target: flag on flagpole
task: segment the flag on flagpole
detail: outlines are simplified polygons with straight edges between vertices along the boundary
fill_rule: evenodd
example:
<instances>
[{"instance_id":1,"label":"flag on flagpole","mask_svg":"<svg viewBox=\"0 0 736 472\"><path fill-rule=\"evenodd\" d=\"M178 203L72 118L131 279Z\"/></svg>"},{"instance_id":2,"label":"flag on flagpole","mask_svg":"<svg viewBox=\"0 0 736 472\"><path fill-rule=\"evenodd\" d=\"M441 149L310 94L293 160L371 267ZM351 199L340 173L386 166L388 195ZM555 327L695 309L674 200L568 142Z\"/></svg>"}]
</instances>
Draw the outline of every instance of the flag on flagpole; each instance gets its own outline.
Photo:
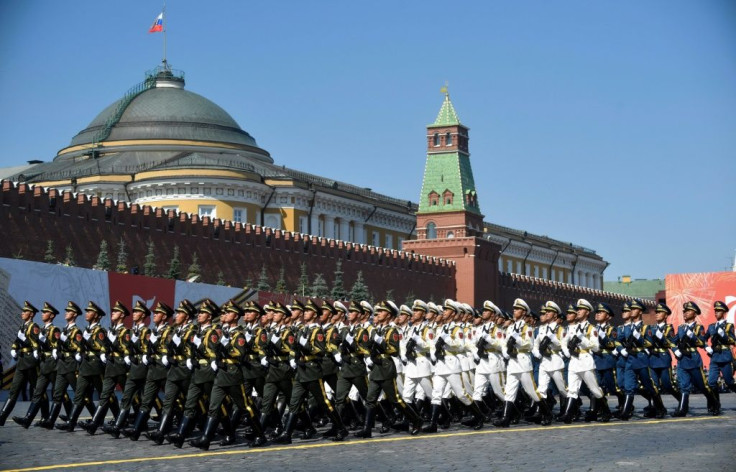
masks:
<instances>
[{"instance_id":1,"label":"flag on flagpole","mask_svg":"<svg viewBox=\"0 0 736 472\"><path fill-rule=\"evenodd\" d=\"M149 30L149 33L162 32L163 30L163 13L162 13L157 16L157 17L153 24Z\"/></svg>"}]
</instances>

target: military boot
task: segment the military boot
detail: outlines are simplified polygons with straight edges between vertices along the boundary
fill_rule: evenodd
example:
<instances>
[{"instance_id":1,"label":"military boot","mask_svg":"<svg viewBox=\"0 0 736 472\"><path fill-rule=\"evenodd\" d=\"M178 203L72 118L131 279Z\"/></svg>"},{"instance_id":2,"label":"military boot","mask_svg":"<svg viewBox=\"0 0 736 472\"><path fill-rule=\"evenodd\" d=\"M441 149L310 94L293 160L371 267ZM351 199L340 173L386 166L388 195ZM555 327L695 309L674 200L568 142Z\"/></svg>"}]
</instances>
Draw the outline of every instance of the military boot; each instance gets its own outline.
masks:
<instances>
[{"instance_id":1,"label":"military boot","mask_svg":"<svg viewBox=\"0 0 736 472\"><path fill-rule=\"evenodd\" d=\"M372 434L373 422L375 418L375 407L367 407L366 411L364 424L363 429L355 433L354 432L354 436L360 438L371 438Z\"/></svg>"},{"instance_id":2,"label":"military boot","mask_svg":"<svg viewBox=\"0 0 736 472\"><path fill-rule=\"evenodd\" d=\"M623 407L620 417L620 419L624 421L628 421L632 417L634 410L634 395L626 395L625 401Z\"/></svg>"},{"instance_id":3,"label":"military boot","mask_svg":"<svg viewBox=\"0 0 736 472\"><path fill-rule=\"evenodd\" d=\"M82 427L86 430L89 435L94 435L96 431L104 422L105 417L107 413L107 406L103 407L98 405L98 407L92 419L89 423L83 424Z\"/></svg>"},{"instance_id":4,"label":"military boot","mask_svg":"<svg viewBox=\"0 0 736 472\"><path fill-rule=\"evenodd\" d=\"M605 396L598 400L599 404L598 421L605 423L610 421L612 416L606 397Z\"/></svg>"},{"instance_id":5,"label":"military boot","mask_svg":"<svg viewBox=\"0 0 736 472\"><path fill-rule=\"evenodd\" d=\"M165 436L167 440L177 448L182 448L184 442L187 437L192 431L196 423L193 418L187 416L183 416L179 424L179 426L176 432L169 434Z\"/></svg>"},{"instance_id":6,"label":"military boot","mask_svg":"<svg viewBox=\"0 0 736 472\"><path fill-rule=\"evenodd\" d=\"M148 412L139 411L133 424L133 427L127 428L122 431L123 435L134 441L138 440L142 431L147 428L147 425L149 414Z\"/></svg>"},{"instance_id":7,"label":"military boot","mask_svg":"<svg viewBox=\"0 0 736 472\"><path fill-rule=\"evenodd\" d=\"M36 402L32 402L29 406L27 413L24 417L15 416L12 418L14 422L22 426L26 429L28 429L39 410L41 405Z\"/></svg>"},{"instance_id":8,"label":"military boot","mask_svg":"<svg viewBox=\"0 0 736 472\"><path fill-rule=\"evenodd\" d=\"M516 409L513 402L506 401L504 404L503 416L499 419L493 421L494 426L499 427L508 428L511 422L514 415Z\"/></svg>"},{"instance_id":9,"label":"military boot","mask_svg":"<svg viewBox=\"0 0 736 472\"><path fill-rule=\"evenodd\" d=\"M8 398L0 411L0 426L4 426L7 418L12 411L16 403L16 399Z\"/></svg>"},{"instance_id":10,"label":"military boot","mask_svg":"<svg viewBox=\"0 0 736 472\"><path fill-rule=\"evenodd\" d=\"M216 432L219 419L216 417L208 417L205 428L203 433L200 437L190 440L189 443L191 446L199 448L204 450L208 450L212 439ZM187 418L186 416L183 418Z\"/></svg>"},{"instance_id":11,"label":"military boot","mask_svg":"<svg viewBox=\"0 0 736 472\"><path fill-rule=\"evenodd\" d=\"M102 428L103 432L109 434L115 438L119 438L122 430L126 425L130 410L130 408L121 410L116 419L115 423L111 425L107 424L103 425Z\"/></svg>"},{"instance_id":12,"label":"military boot","mask_svg":"<svg viewBox=\"0 0 736 472\"><path fill-rule=\"evenodd\" d=\"M48 417L41 420L34 425L47 429L53 429L55 422L58 417L62 407L62 402L54 402L50 410Z\"/></svg>"},{"instance_id":13,"label":"military boot","mask_svg":"<svg viewBox=\"0 0 736 472\"><path fill-rule=\"evenodd\" d=\"M159 425L158 429L147 433L147 437L155 443L155 444L160 445L164 442L169 431L170 431L173 420L173 412L164 413L164 414Z\"/></svg>"},{"instance_id":14,"label":"military boot","mask_svg":"<svg viewBox=\"0 0 736 472\"><path fill-rule=\"evenodd\" d=\"M438 429L438 424L441 407L441 405L432 404L432 407L430 420L430 424L422 428L422 432L427 433L436 433Z\"/></svg>"},{"instance_id":15,"label":"military boot","mask_svg":"<svg viewBox=\"0 0 736 472\"><path fill-rule=\"evenodd\" d=\"M57 429L69 432L73 432L77 424L78 419L85 405L79 405L75 404L71 412L67 422L55 425L56 429Z\"/></svg>"},{"instance_id":16,"label":"military boot","mask_svg":"<svg viewBox=\"0 0 736 472\"><path fill-rule=\"evenodd\" d=\"M682 417L686 416L689 410L689 393L681 393L681 399L678 406L671 416L675 417Z\"/></svg>"}]
</instances>

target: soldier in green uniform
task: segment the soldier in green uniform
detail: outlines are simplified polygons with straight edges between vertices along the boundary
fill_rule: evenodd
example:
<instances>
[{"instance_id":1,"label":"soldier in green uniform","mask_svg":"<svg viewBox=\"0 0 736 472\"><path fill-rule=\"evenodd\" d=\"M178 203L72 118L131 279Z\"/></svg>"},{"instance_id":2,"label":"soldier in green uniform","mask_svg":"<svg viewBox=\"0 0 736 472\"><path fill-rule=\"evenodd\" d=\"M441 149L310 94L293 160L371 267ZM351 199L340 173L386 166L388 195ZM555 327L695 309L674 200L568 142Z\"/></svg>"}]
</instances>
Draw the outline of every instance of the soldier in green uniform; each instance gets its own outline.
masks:
<instances>
[{"instance_id":1,"label":"soldier in green uniform","mask_svg":"<svg viewBox=\"0 0 736 472\"><path fill-rule=\"evenodd\" d=\"M320 407L324 408L337 430L334 440L339 441L343 440L348 434L339 416L327 398L322 378L321 359L325 354L327 348L325 336L321 326L314 321L319 308L310 300L305 306L303 317L305 325L295 336L296 340L290 362L291 367L296 370L284 433L273 439L275 443L290 444L292 439L292 434L296 426L296 420L299 412L308 394L313 395L317 400Z\"/></svg>"},{"instance_id":2,"label":"soldier in green uniform","mask_svg":"<svg viewBox=\"0 0 736 472\"><path fill-rule=\"evenodd\" d=\"M68 400L67 390L70 385L74 391L76 387L78 363L81 359L81 355L83 351L81 332L76 325L76 319L83 311L73 301L69 301L65 309L65 320L67 324L60 332L56 346L52 351L52 357L57 359L55 380L53 388L52 406L49 415L37 424L47 429L52 429L64 403ZM68 406L67 414L71 415L71 410ZM91 409L91 403L86 405ZM80 341L76 340L78 334Z\"/></svg>"},{"instance_id":3,"label":"soldier in green uniform","mask_svg":"<svg viewBox=\"0 0 736 472\"><path fill-rule=\"evenodd\" d=\"M143 355L147 353L150 331L145 320L150 314L150 310L139 299L132 310L133 325L130 331L131 351L129 357L130 363L121 401L121 409L114 424L108 425L103 425L102 430L116 438L118 438L127 421L135 396L140 395L144 388L148 370L148 366L142 362Z\"/></svg>"},{"instance_id":4,"label":"soldier in green uniform","mask_svg":"<svg viewBox=\"0 0 736 472\"><path fill-rule=\"evenodd\" d=\"M67 422L55 425L57 429L70 432L74 432L79 416L86 403L92 402L93 391L97 390L101 394L102 386L102 378L105 368L101 358L106 349L106 331L99 325L101 318L105 316L105 312L91 300L85 310L85 318L88 323L87 328L82 332L76 331L74 340L82 349L75 356L80 363L74 397L74 406Z\"/></svg>"},{"instance_id":5,"label":"soldier in green uniform","mask_svg":"<svg viewBox=\"0 0 736 472\"><path fill-rule=\"evenodd\" d=\"M392 358L400 355L400 334L397 328L391 321L398 313L398 308L392 301L381 301L375 308L374 320L375 328L372 333L370 355L367 360L367 364L370 370L368 382L368 390L366 398L366 411L364 429L354 434L357 438L372 438L373 423L380 393L384 392L387 400L399 407L411 424L410 433L415 436L420 430L422 425L422 419L415 411L404 402L399 393L396 382L397 374L396 364Z\"/></svg>"},{"instance_id":6,"label":"soldier in green uniform","mask_svg":"<svg viewBox=\"0 0 736 472\"><path fill-rule=\"evenodd\" d=\"M94 435L97 429L103 424L108 408L112 410L116 419L120 414L118 400L115 391L116 387L123 388L126 383L128 370L132 363L133 347L130 330L124 324L124 318L130 315L129 309L118 300L112 308L110 318L111 326L107 334L104 352L100 353L100 360L106 365L103 380L102 389L96 411L91 422L81 425L90 435Z\"/></svg>"},{"instance_id":7,"label":"soldier in green uniform","mask_svg":"<svg viewBox=\"0 0 736 472\"><path fill-rule=\"evenodd\" d=\"M224 308L220 320L223 324L221 337L217 349L217 358L211 362L211 369L216 372L216 377L212 388L207 421L203 435L190 441L191 445L205 450L209 449L210 443L215 434L220 417L229 420L223 423L226 435L220 445L232 445L236 439L236 428L245 412L249 415L255 439L250 445L256 447L265 445L266 439L260 426L252 400L245 392L240 361L247 351L244 331L236 328L242 310L231 300ZM234 418L228 419L223 403L228 396L235 406Z\"/></svg>"},{"instance_id":8,"label":"soldier in green uniform","mask_svg":"<svg viewBox=\"0 0 736 472\"><path fill-rule=\"evenodd\" d=\"M261 359L265 357L265 353L268 343L268 335L267 331L261 323L260 319L266 312L256 301L250 301L244 307L244 324L243 329L246 341L249 347L248 351L245 355L241 367L243 371L244 383L245 390L247 395L251 395L254 389L259 398L263 398L267 370L261 363Z\"/></svg>"},{"instance_id":9,"label":"soldier in green uniform","mask_svg":"<svg viewBox=\"0 0 736 472\"><path fill-rule=\"evenodd\" d=\"M290 354L296 341L292 329L289 325L291 313L287 307L280 303L276 303L273 308L272 328L270 332L269 343L266 350L266 355L260 363L268 368L261 406L261 414L260 423L261 429L265 431L274 412L274 407L279 394L283 395L286 404L290 402L293 379L293 371L289 364ZM282 428L280 413L276 421L277 426L276 430L280 432Z\"/></svg>"},{"instance_id":10,"label":"soldier in green uniform","mask_svg":"<svg viewBox=\"0 0 736 472\"><path fill-rule=\"evenodd\" d=\"M176 309L173 329L165 330L166 338L162 332L161 339L157 341L166 345L166 352L160 354L160 361L164 368L169 367L166 379L164 393L163 415L158 429L149 433L148 437L157 444L162 444L172 425L174 414L174 406L178 399L188 391L192 375L193 366L191 360L193 353L194 346L191 342L197 333L197 327L193 324L191 319L197 311L189 300L183 299ZM131 439L135 439L134 435L130 435ZM138 417L135 424L138 425Z\"/></svg>"},{"instance_id":11,"label":"soldier in green uniform","mask_svg":"<svg viewBox=\"0 0 736 472\"><path fill-rule=\"evenodd\" d=\"M147 427L148 418L155 402L159 400L158 394L166 382L167 374L167 367L163 360L167 355L172 327L168 324L168 320L175 311L164 302L159 302L154 309L153 318L154 328L144 333L142 328L137 345L141 364L147 367L145 382L140 407L132 428L123 429L123 434L132 440L137 441L143 429Z\"/></svg>"},{"instance_id":12,"label":"soldier in green uniform","mask_svg":"<svg viewBox=\"0 0 736 472\"><path fill-rule=\"evenodd\" d=\"M192 431L196 423L196 415L206 413L206 405L209 400L216 374L216 366L217 350L220 339L220 327L212 323L213 319L219 315L219 308L211 299L205 299L200 306L198 314L198 332L191 338L190 357L185 361L187 367L193 371L186 397L184 412L177 432L165 436L176 448L181 448L185 439Z\"/></svg>"},{"instance_id":13,"label":"soldier in green uniform","mask_svg":"<svg viewBox=\"0 0 736 472\"><path fill-rule=\"evenodd\" d=\"M24 417L17 416L13 417L13 421L27 429L31 424L40 408L43 417L48 417L48 406L47 389L49 385L53 386L55 381L56 373L56 357L53 355L58 346L61 329L53 325L53 320L59 311L45 301L41 314L44 325L38 336L39 344L39 354L40 366L39 373L33 393L32 399L27 412Z\"/></svg>"},{"instance_id":14,"label":"soldier in green uniform","mask_svg":"<svg viewBox=\"0 0 736 472\"><path fill-rule=\"evenodd\" d=\"M39 339L40 329L33 319L38 310L26 300L20 314L22 322L11 348L11 356L18 361L8 397L3 407L0 411L0 426L4 425L7 418L12 411L19 395L27 385L32 392L36 384L39 355Z\"/></svg>"}]
</instances>

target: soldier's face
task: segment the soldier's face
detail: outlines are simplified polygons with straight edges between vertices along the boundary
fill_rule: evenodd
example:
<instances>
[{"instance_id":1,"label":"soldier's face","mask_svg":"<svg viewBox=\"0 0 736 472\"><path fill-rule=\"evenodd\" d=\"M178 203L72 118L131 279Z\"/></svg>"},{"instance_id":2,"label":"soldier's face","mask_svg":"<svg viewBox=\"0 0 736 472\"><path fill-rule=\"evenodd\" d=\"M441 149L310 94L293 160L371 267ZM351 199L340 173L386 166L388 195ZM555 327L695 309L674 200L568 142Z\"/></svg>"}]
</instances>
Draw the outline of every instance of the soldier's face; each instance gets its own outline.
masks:
<instances>
[{"instance_id":1,"label":"soldier's face","mask_svg":"<svg viewBox=\"0 0 736 472\"><path fill-rule=\"evenodd\" d=\"M667 315L665 312L661 312L661 311L655 313L655 319L658 323L666 321Z\"/></svg>"},{"instance_id":2,"label":"soldier's face","mask_svg":"<svg viewBox=\"0 0 736 472\"><path fill-rule=\"evenodd\" d=\"M566 314L566 320L568 323L572 323L575 322L577 315L577 313L575 312L569 312L567 313Z\"/></svg>"},{"instance_id":3,"label":"soldier's face","mask_svg":"<svg viewBox=\"0 0 736 472\"><path fill-rule=\"evenodd\" d=\"M638 320L641 316L642 312L641 309L637 308L632 308L631 312L631 316L630 316L632 320Z\"/></svg>"},{"instance_id":4,"label":"soldier's face","mask_svg":"<svg viewBox=\"0 0 736 472\"><path fill-rule=\"evenodd\" d=\"M203 311L200 311L197 316L197 320L200 325L207 324L208 324L212 316L208 313Z\"/></svg>"},{"instance_id":5,"label":"soldier's face","mask_svg":"<svg viewBox=\"0 0 736 472\"><path fill-rule=\"evenodd\" d=\"M155 312L153 315L153 320L154 324L158 325L161 324L164 318L164 314L163 313Z\"/></svg>"},{"instance_id":6,"label":"soldier's face","mask_svg":"<svg viewBox=\"0 0 736 472\"><path fill-rule=\"evenodd\" d=\"M21 317L24 322L26 322L31 319L33 318L33 312L26 310L25 310L21 312Z\"/></svg>"},{"instance_id":7,"label":"soldier's face","mask_svg":"<svg viewBox=\"0 0 736 472\"><path fill-rule=\"evenodd\" d=\"M683 319L688 322L695 320L696 314L695 310L688 310L683 313Z\"/></svg>"},{"instance_id":8,"label":"soldier's face","mask_svg":"<svg viewBox=\"0 0 736 472\"><path fill-rule=\"evenodd\" d=\"M41 313L41 318L44 323L48 323L48 322L52 321L55 315L51 312L45 311Z\"/></svg>"},{"instance_id":9,"label":"soldier's face","mask_svg":"<svg viewBox=\"0 0 736 472\"><path fill-rule=\"evenodd\" d=\"M76 311L68 310L66 311L65 312L65 321L68 323L70 323L76 319L77 315Z\"/></svg>"},{"instance_id":10,"label":"soldier's face","mask_svg":"<svg viewBox=\"0 0 736 472\"><path fill-rule=\"evenodd\" d=\"M348 322L353 323L360 317L360 313L355 311L349 311L347 316Z\"/></svg>"},{"instance_id":11,"label":"soldier's face","mask_svg":"<svg viewBox=\"0 0 736 472\"><path fill-rule=\"evenodd\" d=\"M144 312L140 311L134 311L132 315L132 320L133 318L134 323L138 323L145 318L146 314Z\"/></svg>"},{"instance_id":12,"label":"soldier's face","mask_svg":"<svg viewBox=\"0 0 736 472\"><path fill-rule=\"evenodd\" d=\"M576 314L576 320L580 322L581 321L586 321L589 315L589 310L582 308L578 308Z\"/></svg>"},{"instance_id":13,"label":"soldier's face","mask_svg":"<svg viewBox=\"0 0 736 472\"><path fill-rule=\"evenodd\" d=\"M186 313L179 311L177 311L174 320L176 325L179 326L183 325L188 321L189 317Z\"/></svg>"},{"instance_id":14,"label":"soldier's face","mask_svg":"<svg viewBox=\"0 0 736 472\"><path fill-rule=\"evenodd\" d=\"M513 308L513 314L514 320L518 321L526 315L526 311L524 309L520 308Z\"/></svg>"},{"instance_id":15,"label":"soldier's face","mask_svg":"<svg viewBox=\"0 0 736 472\"><path fill-rule=\"evenodd\" d=\"M595 317L596 322L600 323L604 323L608 321L608 316L607 312L603 311L600 311L596 312Z\"/></svg>"},{"instance_id":16,"label":"soldier's face","mask_svg":"<svg viewBox=\"0 0 736 472\"><path fill-rule=\"evenodd\" d=\"M314 318L315 318L316 314L313 310L305 310L303 313L303 319L305 323L311 322Z\"/></svg>"},{"instance_id":17,"label":"soldier's face","mask_svg":"<svg viewBox=\"0 0 736 472\"><path fill-rule=\"evenodd\" d=\"M116 323L123 318L124 318L124 313L118 310L113 310L111 313L110 317L111 323Z\"/></svg>"},{"instance_id":18,"label":"soldier's face","mask_svg":"<svg viewBox=\"0 0 736 472\"><path fill-rule=\"evenodd\" d=\"M727 312L726 311L718 310L714 312L716 320L720 321L720 320L724 319L725 316Z\"/></svg>"}]
</instances>

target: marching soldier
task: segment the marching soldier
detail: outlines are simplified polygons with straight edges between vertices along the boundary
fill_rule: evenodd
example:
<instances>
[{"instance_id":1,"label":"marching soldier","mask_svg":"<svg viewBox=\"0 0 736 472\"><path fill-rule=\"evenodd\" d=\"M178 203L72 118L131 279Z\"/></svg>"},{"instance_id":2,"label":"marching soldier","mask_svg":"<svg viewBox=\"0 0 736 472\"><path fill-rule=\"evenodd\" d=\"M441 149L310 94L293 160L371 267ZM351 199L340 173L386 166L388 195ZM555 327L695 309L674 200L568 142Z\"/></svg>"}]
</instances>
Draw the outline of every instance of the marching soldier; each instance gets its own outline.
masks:
<instances>
[{"instance_id":1,"label":"marching soldier","mask_svg":"<svg viewBox=\"0 0 736 472\"><path fill-rule=\"evenodd\" d=\"M147 371L144 388L141 400L141 404L132 428L126 428L122 433L134 441L138 440L142 431L147 428L147 423L150 412L154 405L159 399L158 395L166 383L169 362L169 346L173 329L168 323L169 318L174 314L174 310L164 302L159 302L154 309L153 318L154 328L138 340L143 343L140 347L140 362L147 367ZM188 303L185 299L179 307L186 313ZM161 422L167 422L165 413Z\"/></svg>"},{"instance_id":2,"label":"marching soldier","mask_svg":"<svg viewBox=\"0 0 736 472\"><path fill-rule=\"evenodd\" d=\"M130 315L129 309L118 300L111 310L110 320L111 327L107 334L107 339L104 350L100 355L101 362L106 365L100 398L91 422L82 426L90 435L94 435L97 429L102 425L108 409L119 410L117 397L114 390L117 386L124 388L126 381L128 368L132 363L133 348L131 338L130 330L124 326L124 318ZM113 411L113 416L117 418L119 411Z\"/></svg>"},{"instance_id":3,"label":"marching soldier","mask_svg":"<svg viewBox=\"0 0 736 472\"><path fill-rule=\"evenodd\" d=\"M261 360L261 364L268 369L265 381L261 406L261 416L259 420L260 427L264 432L276 411L276 422L277 426L276 430L280 433L283 429L280 410L274 408L279 394L283 395L286 405L290 401L293 377L293 371L289 364L290 354L296 341L293 331L289 324L291 312L286 306L277 302L273 307L272 329L266 350L266 354ZM296 299L292 306L302 305Z\"/></svg>"},{"instance_id":4,"label":"marching soldier","mask_svg":"<svg viewBox=\"0 0 736 472\"><path fill-rule=\"evenodd\" d=\"M38 337L41 331L37 324L32 321L38 310L26 300L21 311L22 322L11 348L11 356L17 360L16 369L7 400L0 411L0 426L4 425L7 418L12 411L19 395L28 386L30 391L34 390L36 384L39 355L39 341Z\"/></svg>"},{"instance_id":5,"label":"marching soldier","mask_svg":"<svg viewBox=\"0 0 736 472\"><path fill-rule=\"evenodd\" d=\"M718 409L712 409L711 412L714 416L720 414L720 404L718 383L719 375L722 375L724 381L727 387L732 391L736 393L736 385L733 378L733 356L731 349L736 343L736 337L734 333L734 324L726 322L726 315L728 311L727 305L721 301L714 302L714 310L716 321L709 326L706 332L706 339L710 340L710 346L706 346L706 351L711 358L708 374L708 385L717 401Z\"/></svg>"},{"instance_id":6,"label":"marching soldier","mask_svg":"<svg viewBox=\"0 0 736 472\"><path fill-rule=\"evenodd\" d=\"M625 356L621 355L623 347L619 340L624 339L624 333L628 326L631 324L630 317L631 312L629 302L623 302L621 317L624 323L615 327L616 351L616 375L618 391L622 393L625 391L625 369L627 361ZM623 397L619 397L619 401L616 412L613 413L613 416L619 418L623 410L625 402L625 394Z\"/></svg>"},{"instance_id":7,"label":"marching soldier","mask_svg":"<svg viewBox=\"0 0 736 472\"><path fill-rule=\"evenodd\" d=\"M150 316L150 310L139 299L132 311L133 325L130 331L131 351L128 357L131 361L121 400L121 410L113 425L103 425L102 429L106 433L118 438L127 421L135 396L141 394L144 390L148 370L148 366L142 362L143 356L148 353L150 330L144 320Z\"/></svg>"},{"instance_id":8,"label":"marching soldier","mask_svg":"<svg viewBox=\"0 0 736 472\"><path fill-rule=\"evenodd\" d=\"M101 394L102 390L102 377L105 370L101 357L106 352L106 332L100 325L101 318L105 316L105 312L91 300L85 310L85 318L88 323L87 328L82 332L77 331L75 335L75 342L81 346L81 352L76 352L75 357L79 363L78 375L73 402L74 406L67 422L55 425L57 429L69 432L73 432L77 424L78 419L85 404L91 403L94 390Z\"/></svg>"},{"instance_id":9,"label":"marching soldier","mask_svg":"<svg viewBox=\"0 0 736 472\"><path fill-rule=\"evenodd\" d=\"M672 369L670 351L675 345L676 333L672 325L667 322L667 318L671 313L670 307L663 303L659 303L656 307L656 324L652 326L652 349L650 357L650 370L653 383L658 390L660 394L667 393L673 395L679 404L680 398L679 392L672 382ZM656 416L656 412L650 409L645 416L652 417Z\"/></svg>"},{"instance_id":10,"label":"marching soldier","mask_svg":"<svg viewBox=\"0 0 736 472\"><path fill-rule=\"evenodd\" d=\"M266 350L268 346L268 332L261 323L260 319L266 312L256 301L250 301L243 308L245 313L244 318L245 323L243 327L245 338L249 348L246 354L241 367L243 371L244 383L246 394L250 395L254 390L258 397L263 399L267 370L261 363L261 361L266 355Z\"/></svg>"},{"instance_id":11,"label":"marching soldier","mask_svg":"<svg viewBox=\"0 0 736 472\"><path fill-rule=\"evenodd\" d=\"M554 301L548 301L542 306L540 320L542 324L534 340L533 355L540 360L539 367L539 379L537 391L540 397L548 406L548 414L541 417L541 425L549 425L552 421L551 409L552 405L548 398L548 390L552 381L560 394L561 409L563 409L567 399L566 385L563 372L565 366L562 354L562 343L564 336L564 330L557 322L562 309Z\"/></svg>"},{"instance_id":12,"label":"marching soldier","mask_svg":"<svg viewBox=\"0 0 736 472\"><path fill-rule=\"evenodd\" d=\"M429 358L431 346L434 338L434 333L425 320L429 308L426 303L421 300L415 300L412 306L411 326L407 333L403 356L407 361L404 371L404 382L402 396L405 403L419 405L432 397L432 366ZM416 410L421 412L422 408L418 406ZM416 404L414 398L418 398Z\"/></svg>"},{"instance_id":13,"label":"marching soldier","mask_svg":"<svg viewBox=\"0 0 736 472\"><path fill-rule=\"evenodd\" d=\"M52 405L48 418L44 418L38 425L47 429L53 429L62 407L66 399L68 402L67 390L71 386L72 390L76 390L78 365L84 352L84 341L80 330L76 325L76 319L82 312L81 308L72 301L69 301L65 309L65 320L67 324L60 333L56 352L52 351L52 357L57 358L57 368L53 391ZM71 408L66 413L71 416ZM91 408L91 403L87 403L88 408Z\"/></svg>"},{"instance_id":14,"label":"marching soldier","mask_svg":"<svg viewBox=\"0 0 736 472\"><path fill-rule=\"evenodd\" d=\"M596 329L598 334L600 351L593 353L599 386L603 389L606 395L615 395L618 399L618 404L623 404L623 394L618 387L616 367L618 352L616 349L616 332L613 326L609 325L614 313L612 308L607 303L598 303L595 311Z\"/></svg>"},{"instance_id":15,"label":"marching soldier","mask_svg":"<svg viewBox=\"0 0 736 472\"><path fill-rule=\"evenodd\" d=\"M41 314L44 326L38 335L40 364L39 375L33 390L33 396L25 417L13 417L13 421L27 429L40 409L44 418L48 418L48 400L46 392L49 385L53 386L56 378L58 350L61 330L52 323L59 311L45 301Z\"/></svg>"}]
</instances>

